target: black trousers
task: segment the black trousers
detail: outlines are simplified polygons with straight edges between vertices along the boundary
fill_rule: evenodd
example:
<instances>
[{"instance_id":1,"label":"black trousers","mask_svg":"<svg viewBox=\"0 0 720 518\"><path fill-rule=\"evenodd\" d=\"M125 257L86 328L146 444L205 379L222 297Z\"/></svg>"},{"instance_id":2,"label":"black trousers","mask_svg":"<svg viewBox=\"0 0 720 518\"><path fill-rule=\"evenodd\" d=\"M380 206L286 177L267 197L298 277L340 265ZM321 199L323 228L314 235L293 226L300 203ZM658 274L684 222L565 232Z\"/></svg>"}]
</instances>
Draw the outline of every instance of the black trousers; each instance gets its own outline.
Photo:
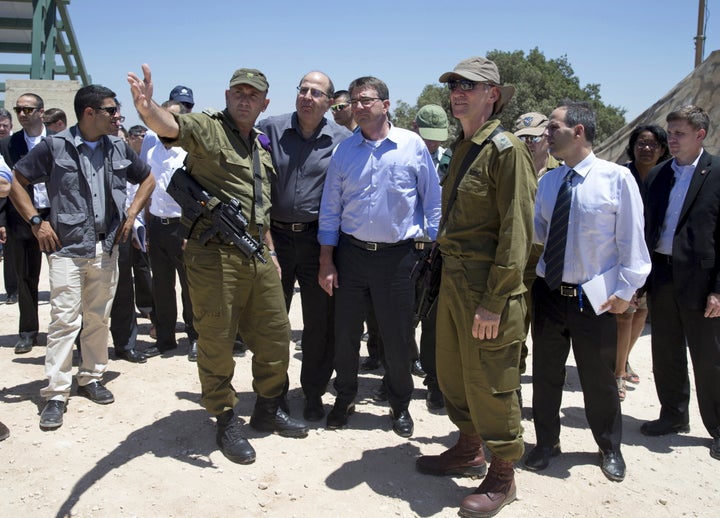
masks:
<instances>
[{"instance_id":1,"label":"black trousers","mask_svg":"<svg viewBox=\"0 0 720 518\"><path fill-rule=\"evenodd\" d=\"M689 380L686 345L692 359L699 410L704 425L712 437L720 437L720 318L704 318L704 310L688 309L679 302L673 282L671 265L653 261L648 302L652 318L651 335L653 366L656 389L661 406L660 419L676 424L688 424L689 418L690 384Z\"/></svg>"},{"instance_id":2,"label":"black trousers","mask_svg":"<svg viewBox=\"0 0 720 518\"><path fill-rule=\"evenodd\" d=\"M131 261L134 285L135 299L135 305L140 312L150 315L152 320L154 320L154 300L152 288L152 277L149 254L132 246L131 255Z\"/></svg>"},{"instance_id":3,"label":"black trousers","mask_svg":"<svg viewBox=\"0 0 720 518\"><path fill-rule=\"evenodd\" d=\"M5 252L5 261L11 261L16 275L19 316L18 330L21 337L36 337L39 329L38 312L38 289L42 260L42 256L37 239L28 229L29 237L20 237L26 233L13 232L11 228L7 230L7 246ZM6 287L7 294L13 293Z\"/></svg>"},{"instance_id":4,"label":"black trousers","mask_svg":"<svg viewBox=\"0 0 720 518\"><path fill-rule=\"evenodd\" d=\"M422 367L426 374L424 381L424 385L435 390L439 388L437 375L436 360L436 331L437 309L437 301L426 318L422 320L420 325L422 326L421 333L419 357Z\"/></svg>"},{"instance_id":5,"label":"black trousers","mask_svg":"<svg viewBox=\"0 0 720 518\"><path fill-rule=\"evenodd\" d=\"M333 300L320 286L318 282L320 245L317 240L317 225L312 225L306 230L298 233L288 229L271 226L273 240L282 272L282 284L287 310L289 311L296 279L300 288L303 321L302 342L302 361L300 381L304 394L308 397L318 397L325 393L332 374L335 345L334 332L334 307Z\"/></svg>"},{"instance_id":6,"label":"black trousers","mask_svg":"<svg viewBox=\"0 0 720 518\"><path fill-rule=\"evenodd\" d=\"M138 331L137 320L135 310L135 295L132 268L132 257L134 248L130 240L118 244L118 281L110 317L110 330L112 337L115 351L127 351L135 348Z\"/></svg>"},{"instance_id":7,"label":"black trousers","mask_svg":"<svg viewBox=\"0 0 720 518\"><path fill-rule=\"evenodd\" d=\"M5 291L7 295L17 294L18 286L17 276L12 258L12 245L9 239L3 245L4 260L3 261L3 271Z\"/></svg>"},{"instance_id":8,"label":"black trousers","mask_svg":"<svg viewBox=\"0 0 720 518\"><path fill-rule=\"evenodd\" d=\"M538 446L552 446L560 440L560 409L566 370L566 362L571 345L576 362L584 399L586 417L595 440L602 451L620 451L622 431L622 418L614 372L617 346L616 316L607 312L597 316L588 301L584 300L584 310L581 312L578 297L563 297L558 290L550 290L544 279L538 277L534 283L532 292L533 310L532 330L533 344L533 416Z\"/></svg>"},{"instance_id":9,"label":"black trousers","mask_svg":"<svg viewBox=\"0 0 720 518\"><path fill-rule=\"evenodd\" d=\"M358 366L360 342L364 322L368 314L369 304L374 309L384 348L385 378L390 406L396 411L407 409L411 398L413 383L411 372L413 331L412 326L412 317L415 288L409 277L415 260L414 246L412 242L375 251L367 251L356 246L341 235L336 252L336 264L339 286L335 292L335 369L337 374L334 385L337 392L337 404L344 405L352 403L358 391Z\"/></svg>"},{"instance_id":10,"label":"black trousers","mask_svg":"<svg viewBox=\"0 0 720 518\"><path fill-rule=\"evenodd\" d=\"M190 340L196 340L198 335L193 326L193 309L187 284L186 270L183 261L183 228L177 220L164 225L160 217L152 217L147 225L150 242L149 252L152 269L152 284L154 299L154 318L157 336L157 347L161 349L173 348L177 346L175 331L178 313L176 298L176 274L181 286L182 316L185 326L185 330Z\"/></svg>"}]
</instances>

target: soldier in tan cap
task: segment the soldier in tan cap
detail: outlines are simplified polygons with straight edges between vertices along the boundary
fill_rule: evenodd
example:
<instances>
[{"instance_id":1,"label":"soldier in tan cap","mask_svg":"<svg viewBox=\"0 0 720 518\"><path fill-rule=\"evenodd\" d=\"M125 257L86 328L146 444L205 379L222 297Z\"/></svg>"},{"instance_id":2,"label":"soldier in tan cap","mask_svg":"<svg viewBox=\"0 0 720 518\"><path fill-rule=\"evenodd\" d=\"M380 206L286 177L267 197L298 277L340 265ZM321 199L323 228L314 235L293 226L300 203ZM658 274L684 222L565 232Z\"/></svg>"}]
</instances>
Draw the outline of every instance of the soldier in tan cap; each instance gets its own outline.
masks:
<instances>
[{"instance_id":1,"label":"soldier in tan cap","mask_svg":"<svg viewBox=\"0 0 720 518\"><path fill-rule=\"evenodd\" d=\"M530 112L522 115L516 120L516 125L514 135L524 141L528 147L532 156L536 171L539 178L549 170L559 166L560 162L549 153L549 149L545 132L548 123L548 119L545 115L535 112Z\"/></svg>"},{"instance_id":2,"label":"soldier in tan cap","mask_svg":"<svg viewBox=\"0 0 720 518\"><path fill-rule=\"evenodd\" d=\"M437 368L440 387L445 398L448 415L460 432L458 443L440 455L420 457L417 462L418 471L435 475L487 476L475 492L464 499L459 510L460 516L491 516L515 499L514 463L522 457L524 449L517 393L520 383L519 368L521 345L525 337L524 324L525 312L523 274L532 238L533 204L537 183L530 153L524 144L492 117L500 113L514 94L513 86L502 86L496 64L482 57L473 57L459 63L453 71L443 74L438 80L448 85L452 110L462 128L443 187L442 200L442 219L437 240L442 251L443 265L437 317ZM488 470L484 455L484 445L492 452L492 461Z\"/></svg>"},{"instance_id":3,"label":"soldier in tan cap","mask_svg":"<svg viewBox=\"0 0 720 518\"><path fill-rule=\"evenodd\" d=\"M254 428L288 437L305 437L309 431L305 424L289 417L280 407L289 361L290 328L270 228L270 183L275 174L268 149L269 139L253 127L257 118L268 106L267 92L269 87L265 74L256 69L238 69L232 76L225 94L226 107L222 112L210 111L183 114L171 113L152 100L153 88L150 67L143 65L143 79L131 72L128 77L135 106L143 121L168 145L181 147L187 151L186 167L189 173L209 194L226 203L235 198L248 222L247 231L264 246L265 263L254 257L249 259L231 244L214 237L204 245L198 239L213 223L203 216L197 220L188 238L184 255L189 289L193 304L194 324L199 336L197 362L202 391L202 404L217 420L217 442L223 454L233 462L245 464L255 461L255 450L242 435L241 424L233 412L238 401L232 382L234 370L233 350L234 340L239 330L252 350L253 388L258 398L249 424Z\"/></svg>"},{"instance_id":4,"label":"soldier in tan cap","mask_svg":"<svg viewBox=\"0 0 720 518\"><path fill-rule=\"evenodd\" d=\"M520 116L516 121L514 135L525 142L532 156L538 179L548 171L559 166L560 162L550 154L545 132L549 121L547 116L537 112L528 112ZM525 321L525 333L529 332L532 313L530 294L533 283L537 276L536 267L543 250L542 244L533 243L524 276L524 283L527 289L525 300L528 309ZM526 372L526 360L529 350L524 340L522 348L520 369L521 374ZM520 405L522 408L522 398L520 398Z\"/></svg>"}]
</instances>

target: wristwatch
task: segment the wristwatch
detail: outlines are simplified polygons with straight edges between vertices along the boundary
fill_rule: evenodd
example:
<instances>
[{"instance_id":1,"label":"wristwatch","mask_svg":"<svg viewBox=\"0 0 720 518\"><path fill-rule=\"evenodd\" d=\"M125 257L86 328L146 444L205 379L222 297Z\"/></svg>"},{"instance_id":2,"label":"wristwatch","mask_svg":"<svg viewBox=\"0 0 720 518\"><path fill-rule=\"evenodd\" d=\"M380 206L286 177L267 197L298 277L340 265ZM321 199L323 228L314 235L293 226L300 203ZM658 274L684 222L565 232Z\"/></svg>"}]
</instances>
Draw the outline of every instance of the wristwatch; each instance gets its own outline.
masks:
<instances>
[{"instance_id":1,"label":"wristwatch","mask_svg":"<svg viewBox=\"0 0 720 518\"><path fill-rule=\"evenodd\" d=\"M29 221L30 225L34 226L36 225L40 225L43 221L42 217L40 215L36 214L37 215L32 216Z\"/></svg>"}]
</instances>

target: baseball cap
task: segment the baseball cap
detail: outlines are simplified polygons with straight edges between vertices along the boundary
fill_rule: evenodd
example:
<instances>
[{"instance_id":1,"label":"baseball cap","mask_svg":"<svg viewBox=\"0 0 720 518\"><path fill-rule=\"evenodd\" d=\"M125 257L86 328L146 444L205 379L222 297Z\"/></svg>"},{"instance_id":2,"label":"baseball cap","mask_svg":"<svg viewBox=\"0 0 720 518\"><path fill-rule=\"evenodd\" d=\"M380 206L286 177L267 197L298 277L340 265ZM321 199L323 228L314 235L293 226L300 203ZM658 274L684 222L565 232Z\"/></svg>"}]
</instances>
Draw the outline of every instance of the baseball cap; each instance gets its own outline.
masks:
<instances>
[{"instance_id":1,"label":"baseball cap","mask_svg":"<svg viewBox=\"0 0 720 518\"><path fill-rule=\"evenodd\" d=\"M433 104L429 104L420 108L416 116L415 121L420 135L423 139L435 141L445 141L448 137L448 120L445 110L440 106Z\"/></svg>"},{"instance_id":2,"label":"baseball cap","mask_svg":"<svg viewBox=\"0 0 720 518\"><path fill-rule=\"evenodd\" d=\"M539 136L543 134L549 121L545 115L537 112L529 112L521 115L515 122L515 130L514 135L518 137L525 136Z\"/></svg>"},{"instance_id":3,"label":"baseball cap","mask_svg":"<svg viewBox=\"0 0 720 518\"><path fill-rule=\"evenodd\" d=\"M500 93L500 97L494 106L493 115L500 114L515 93L515 87L511 85L501 86L499 71L495 63L492 61L480 56L475 56L462 61L450 72L446 72L440 76L439 82L445 83L449 80L457 77L473 81L490 83L499 87Z\"/></svg>"},{"instance_id":4,"label":"baseball cap","mask_svg":"<svg viewBox=\"0 0 720 518\"><path fill-rule=\"evenodd\" d=\"M194 102L193 93L191 89L181 85L179 85L174 87L171 91L168 99L182 103L187 103L194 107Z\"/></svg>"},{"instance_id":5,"label":"baseball cap","mask_svg":"<svg viewBox=\"0 0 720 518\"><path fill-rule=\"evenodd\" d=\"M254 69L243 68L235 71L230 80L229 87L231 87L242 84L246 84L251 86L265 93L269 88L269 84L265 75L261 71Z\"/></svg>"}]
</instances>

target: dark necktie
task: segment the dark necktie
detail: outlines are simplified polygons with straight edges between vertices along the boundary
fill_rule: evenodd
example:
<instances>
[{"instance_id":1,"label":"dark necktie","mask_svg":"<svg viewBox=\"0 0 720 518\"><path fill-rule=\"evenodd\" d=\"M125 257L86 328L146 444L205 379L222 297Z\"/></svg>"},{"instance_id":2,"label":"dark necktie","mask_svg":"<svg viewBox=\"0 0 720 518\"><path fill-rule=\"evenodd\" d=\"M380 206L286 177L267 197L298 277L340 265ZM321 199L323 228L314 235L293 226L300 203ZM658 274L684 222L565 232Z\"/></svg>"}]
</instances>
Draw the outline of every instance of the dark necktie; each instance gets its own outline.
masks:
<instances>
[{"instance_id":1,"label":"dark necktie","mask_svg":"<svg viewBox=\"0 0 720 518\"><path fill-rule=\"evenodd\" d=\"M576 172L571 169L565 177L559 189L552 216L547 244L544 251L545 269L545 280L550 289L554 290L559 288L562 280L564 265L564 260L567 237L568 223L572 197L572 180Z\"/></svg>"}]
</instances>

